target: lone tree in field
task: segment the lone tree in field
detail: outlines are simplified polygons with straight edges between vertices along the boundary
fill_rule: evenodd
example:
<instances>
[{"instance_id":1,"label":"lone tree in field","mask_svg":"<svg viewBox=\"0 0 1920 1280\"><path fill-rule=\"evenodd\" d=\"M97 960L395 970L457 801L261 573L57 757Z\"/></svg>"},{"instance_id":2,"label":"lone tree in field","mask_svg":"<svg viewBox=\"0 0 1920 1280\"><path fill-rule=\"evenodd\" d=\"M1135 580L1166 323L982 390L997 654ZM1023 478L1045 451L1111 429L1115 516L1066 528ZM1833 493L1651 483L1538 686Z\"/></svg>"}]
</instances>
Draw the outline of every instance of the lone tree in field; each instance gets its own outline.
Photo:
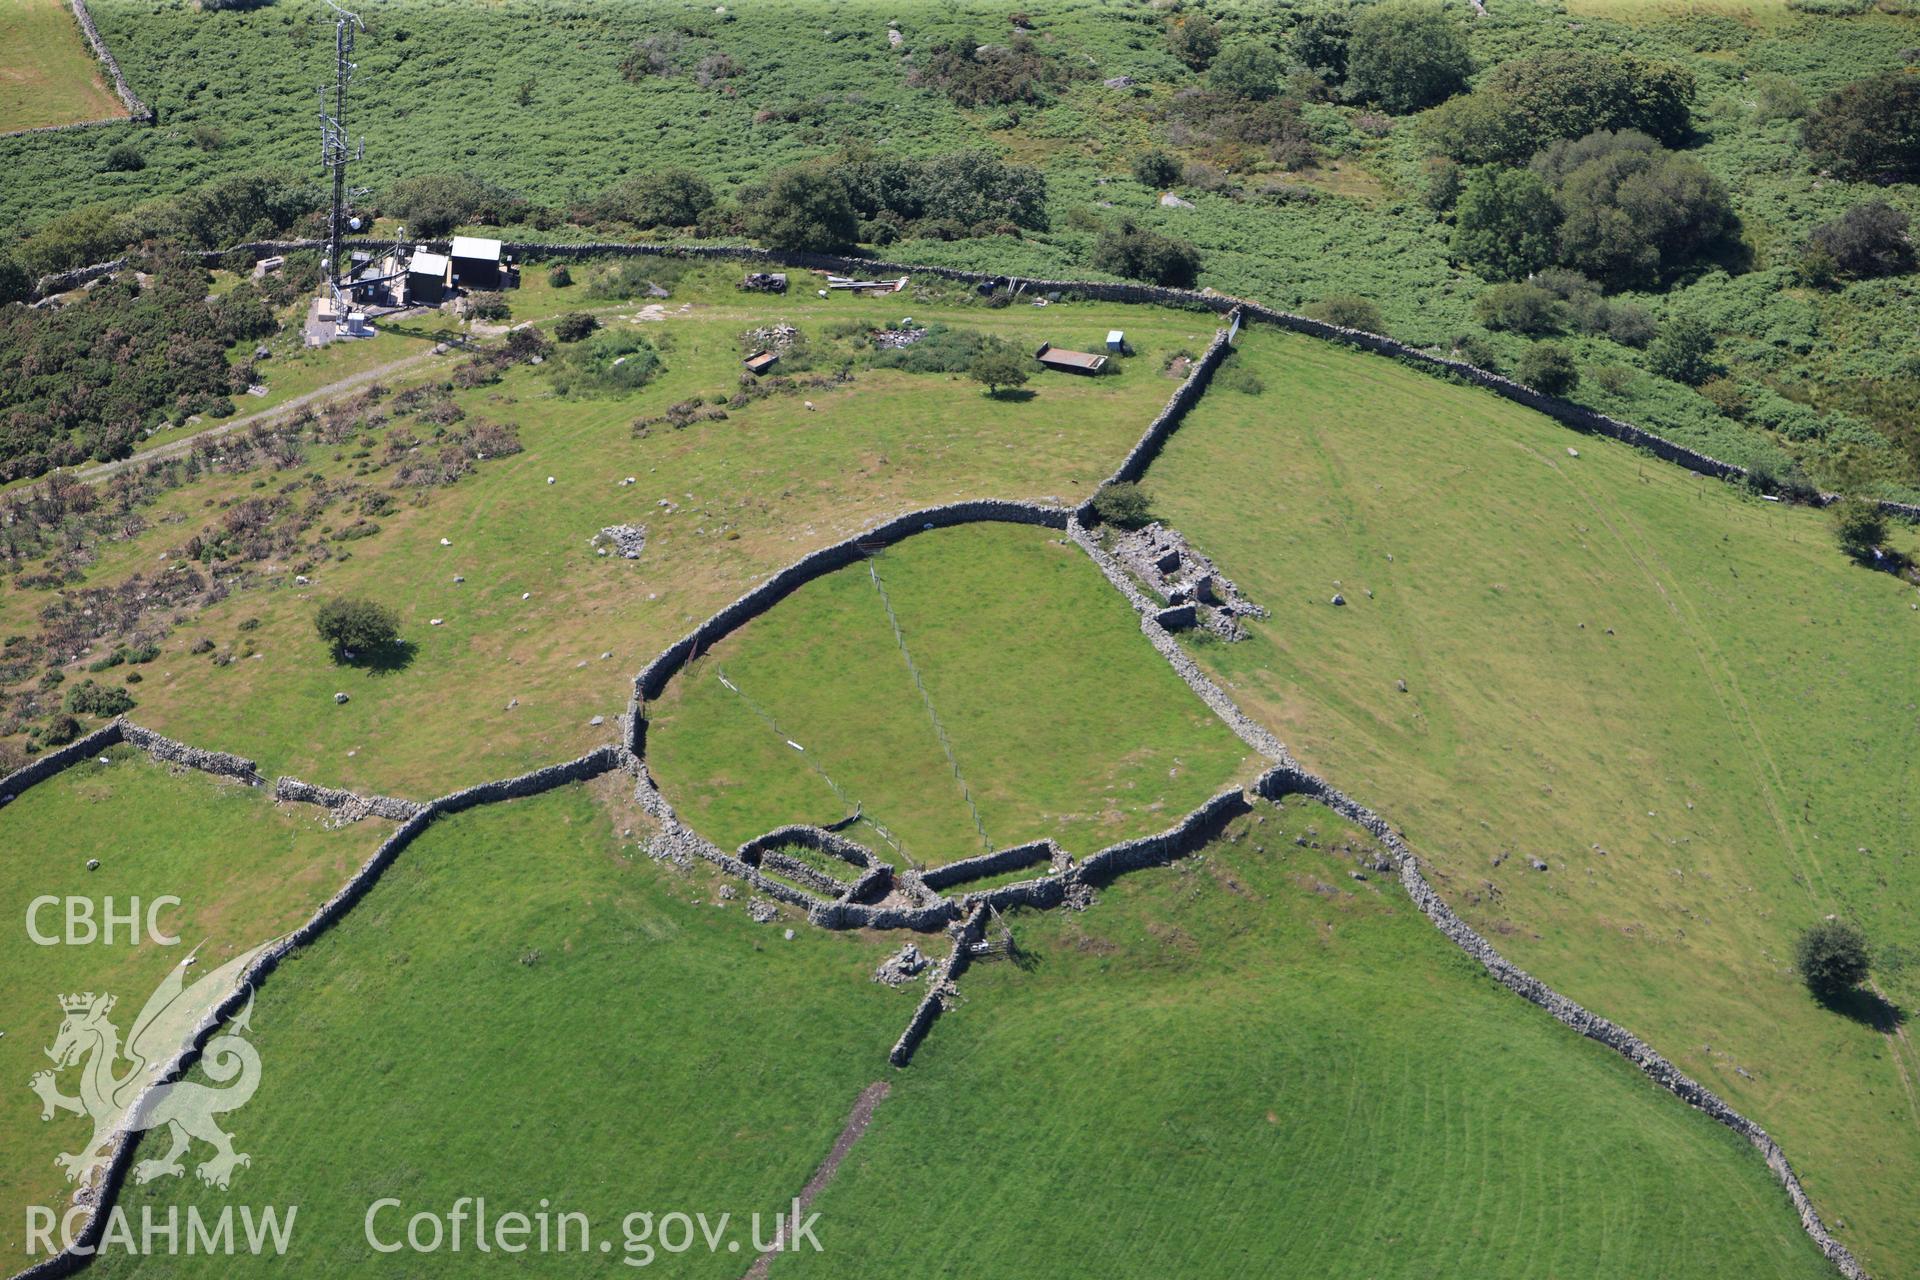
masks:
<instances>
[{"instance_id":1,"label":"lone tree in field","mask_svg":"<svg viewBox=\"0 0 1920 1280\"><path fill-rule=\"evenodd\" d=\"M316 614L315 623L319 635L330 647L336 661L345 660L349 654L373 652L392 644L398 637L399 619L393 610L364 598L335 597L322 604Z\"/></svg>"},{"instance_id":2,"label":"lone tree in field","mask_svg":"<svg viewBox=\"0 0 1920 1280\"><path fill-rule=\"evenodd\" d=\"M1858 497L1847 497L1833 508L1833 523L1836 536L1841 546L1850 556L1863 561L1871 559L1876 548L1886 540L1887 532L1885 516L1876 504Z\"/></svg>"},{"instance_id":3,"label":"lone tree in field","mask_svg":"<svg viewBox=\"0 0 1920 1280\"><path fill-rule=\"evenodd\" d=\"M968 376L986 386L989 395L997 398L1002 390L1017 388L1025 384L1029 378L1028 360L1020 350L1007 343L1000 342L984 345L968 366Z\"/></svg>"},{"instance_id":4,"label":"lone tree in field","mask_svg":"<svg viewBox=\"0 0 1920 1280\"><path fill-rule=\"evenodd\" d=\"M1142 527L1153 520L1150 494L1138 484L1127 482L1107 484L1097 492L1093 500L1093 507L1103 522L1129 529Z\"/></svg>"},{"instance_id":5,"label":"lone tree in field","mask_svg":"<svg viewBox=\"0 0 1920 1280\"><path fill-rule=\"evenodd\" d=\"M1837 920L1825 920L1802 933L1795 946L1795 964L1808 988L1819 998L1828 999L1843 995L1863 982L1869 973L1870 963L1866 938L1853 926Z\"/></svg>"}]
</instances>

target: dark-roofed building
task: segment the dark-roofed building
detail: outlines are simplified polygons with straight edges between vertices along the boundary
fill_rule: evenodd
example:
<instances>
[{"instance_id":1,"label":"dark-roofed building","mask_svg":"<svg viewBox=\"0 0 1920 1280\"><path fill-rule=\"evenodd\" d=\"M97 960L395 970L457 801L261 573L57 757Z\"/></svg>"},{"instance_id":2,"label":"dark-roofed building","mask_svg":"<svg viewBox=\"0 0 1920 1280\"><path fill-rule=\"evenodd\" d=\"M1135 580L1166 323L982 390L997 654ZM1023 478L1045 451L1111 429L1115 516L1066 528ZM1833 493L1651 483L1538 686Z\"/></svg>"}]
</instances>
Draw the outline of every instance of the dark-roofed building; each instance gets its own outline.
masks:
<instances>
[{"instance_id":1,"label":"dark-roofed building","mask_svg":"<svg viewBox=\"0 0 1920 1280\"><path fill-rule=\"evenodd\" d=\"M1097 374L1106 366L1108 359L1107 355L1073 351L1056 348L1050 343L1045 343L1035 352L1035 359L1045 367L1056 370L1081 374Z\"/></svg>"},{"instance_id":2,"label":"dark-roofed building","mask_svg":"<svg viewBox=\"0 0 1920 1280\"><path fill-rule=\"evenodd\" d=\"M455 235L452 240L450 250L452 283L469 290L499 290L507 284L507 260L503 258L503 244L497 239Z\"/></svg>"},{"instance_id":3,"label":"dark-roofed building","mask_svg":"<svg viewBox=\"0 0 1920 1280\"><path fill-rule=\"evenodd\" d=\"M444 300L450 263L449 256L417 249L409 260L406 283L406 300L411 305L435 306Z\"/></svg>"}]
</instances>

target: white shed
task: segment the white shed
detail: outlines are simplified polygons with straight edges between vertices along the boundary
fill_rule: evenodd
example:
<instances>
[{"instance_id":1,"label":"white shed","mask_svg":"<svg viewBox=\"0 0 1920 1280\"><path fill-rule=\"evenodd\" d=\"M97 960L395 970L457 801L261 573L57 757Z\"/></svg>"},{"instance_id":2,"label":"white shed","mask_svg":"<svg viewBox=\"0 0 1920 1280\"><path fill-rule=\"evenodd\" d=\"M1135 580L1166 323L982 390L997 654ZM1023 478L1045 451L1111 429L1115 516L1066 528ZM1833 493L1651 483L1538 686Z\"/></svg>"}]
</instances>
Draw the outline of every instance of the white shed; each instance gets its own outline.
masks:
<instances>
[{"instance_id":1,"label":"white shed","mask_svg":"<svg viewBox=\"0 0 1920 1280\"><path fill-rule=\"evenodd\" d=\"M1123 330L1110 330L1106 337L1106 348L1108 352L1117 354L1124 352L1125 342Z\"/></svg>"}]
</instances>

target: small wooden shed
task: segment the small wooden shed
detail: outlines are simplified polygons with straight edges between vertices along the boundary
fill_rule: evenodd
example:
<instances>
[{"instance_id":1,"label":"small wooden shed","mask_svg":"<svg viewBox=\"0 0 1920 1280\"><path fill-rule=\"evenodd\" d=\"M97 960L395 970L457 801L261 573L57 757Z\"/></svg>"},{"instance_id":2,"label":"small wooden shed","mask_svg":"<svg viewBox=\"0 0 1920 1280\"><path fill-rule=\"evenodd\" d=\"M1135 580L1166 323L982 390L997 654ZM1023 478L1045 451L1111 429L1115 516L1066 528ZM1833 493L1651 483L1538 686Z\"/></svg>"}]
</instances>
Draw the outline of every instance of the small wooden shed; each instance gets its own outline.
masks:
<instances>
[{"instance_id":1,"label":"small wooden shed","mask_svg":"<svg viewBox=\"0 0 1920 1280\"><path fill-rule=\"evenodd\" d=\"M779 353L771 350L761 350L746 358L743 362L746 369L756 376L762 375L781 359Z\"/></svg>"},{"instance_id":2,"label":"small wooden shed","mask_svg":"<svg viewBox=\"0 0 1920 1280\"><path fill-rule=\"evenodd\" d=\"M1072 351L1055 347L1050 343L1045 343L1035 352L1035 359L1047 368L1080 374L1096 374L1103 370L1108 361L1107 355Z\"/></svg>"}]
</instances>

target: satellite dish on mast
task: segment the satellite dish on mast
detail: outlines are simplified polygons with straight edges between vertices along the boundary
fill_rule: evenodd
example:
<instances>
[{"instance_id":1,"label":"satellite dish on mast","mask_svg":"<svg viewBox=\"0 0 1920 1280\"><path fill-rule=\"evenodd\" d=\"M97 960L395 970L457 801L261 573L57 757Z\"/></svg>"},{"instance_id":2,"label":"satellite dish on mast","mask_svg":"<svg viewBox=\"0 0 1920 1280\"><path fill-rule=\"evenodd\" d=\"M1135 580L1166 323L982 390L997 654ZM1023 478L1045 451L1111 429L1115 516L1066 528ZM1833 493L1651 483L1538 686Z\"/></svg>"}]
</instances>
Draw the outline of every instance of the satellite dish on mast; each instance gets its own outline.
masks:
<instances>
[{"instance_id":1,"label":"satellite dish on mast","mask_svg":"<svg viewBox=\"0 0 1920 1280\"><path fill-rule=\"evenodd\" d=\"M361 229L362 221L357 215L349 219L349 225L352 230L357 231Z\"/></svg>"}]
</instances>

